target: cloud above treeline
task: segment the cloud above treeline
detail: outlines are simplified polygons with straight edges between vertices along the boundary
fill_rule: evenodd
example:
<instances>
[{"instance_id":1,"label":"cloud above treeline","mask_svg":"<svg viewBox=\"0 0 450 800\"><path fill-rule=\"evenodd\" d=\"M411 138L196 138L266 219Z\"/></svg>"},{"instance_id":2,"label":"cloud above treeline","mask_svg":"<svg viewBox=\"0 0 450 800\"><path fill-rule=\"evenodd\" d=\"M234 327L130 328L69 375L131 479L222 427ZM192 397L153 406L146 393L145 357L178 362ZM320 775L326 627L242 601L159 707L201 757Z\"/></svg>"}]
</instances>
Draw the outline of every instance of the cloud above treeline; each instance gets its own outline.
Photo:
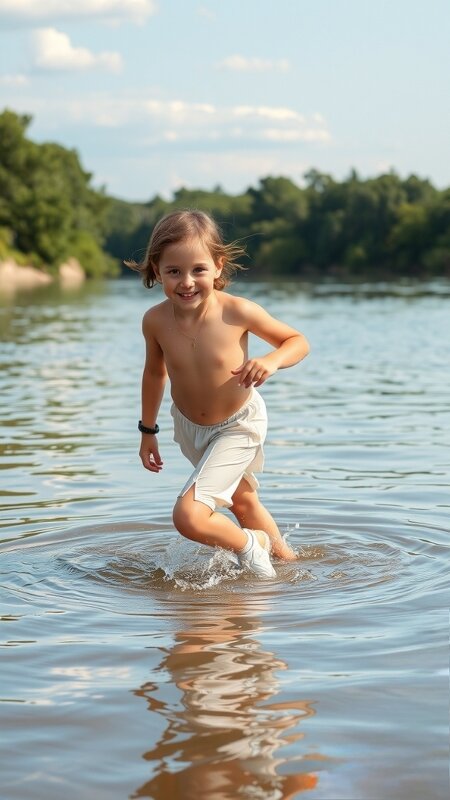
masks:
<instances>
[{"instance_id":1,"label":"cloud above treeline","mask_svg":"<svg viewBox=\"0 0 450 800\"><path fill-rule=\"evenodd\" d=\"M12 24L36 26L46 22L67 19L98 18L116 22L123 21L131 21L141 24L157 11L157 5L155 0L0 0L0 21Z\"/></svg>"},{"instance_id":2,"label":"cloud above treeline","mask_svg":"<svg viewBox=\"0 0 450 800\"><path fill-rule=\"evenodd\" d=\"M134 144L152 148L163 145L169 147L177 146L202 147L208 144L225 145L240 144L244 146L254 144L264 145L270 147L279 144L287 145L302 142L309 143L328 144L332 137L324 117L319 114L304 115L292 108L282 106L256 105L222 105L200 102L187 102L180 99L163 99L152 97L150 92L129 90L120 92L90 92L68 97L61 95L44 99L47 121L53 120L55 124L68 124L91 128L106 128L122 131L133 128ZM30 99L29 106L31 111L41 113L43 107L40 101ZM96 58L101 59L101 53Z\"/></svg>"},{"instance_id":3,"label":"cloud above treeline","mask_svg":"<svg viewBox=\"0 0 450 800\"><path fill-rule=\"evenodd\" d=\"M68 35L53 28L43 28L35 31L32 36L34 55L34 66L43 70L72 71L87 70L95 68L99 68L114 72L120 71L122 67L122 58L119 53L106 51L98 53L94 53L84 47L76 46L72 44Z\"/></svg>"},{"instance_id":4,"label":"cloud above treeline","mask_svg":"<svg viewBox=\"0 0 450 800\"><path fill-rule=\"evenodd\" d=\"M16 73L12 74L6 74L0 75L0 85L7 87L11 87L15 88L27 86L29 82L29 80L27 76L21 73Z\"/></svg>"},{"instance_id":5,"label":"cloud above treeline","mask_svg":"<svg viewBox=\"0 0 450 800\"><path fill-rule=\"evenodd\" d=\"M286 72L290 67L288 59L280 59L276 60L256 57L248 57L236 54L225 58L217 64L217 68L227 70L241 72L266 72L271 71Z\"/></svg>"}]
</instances>

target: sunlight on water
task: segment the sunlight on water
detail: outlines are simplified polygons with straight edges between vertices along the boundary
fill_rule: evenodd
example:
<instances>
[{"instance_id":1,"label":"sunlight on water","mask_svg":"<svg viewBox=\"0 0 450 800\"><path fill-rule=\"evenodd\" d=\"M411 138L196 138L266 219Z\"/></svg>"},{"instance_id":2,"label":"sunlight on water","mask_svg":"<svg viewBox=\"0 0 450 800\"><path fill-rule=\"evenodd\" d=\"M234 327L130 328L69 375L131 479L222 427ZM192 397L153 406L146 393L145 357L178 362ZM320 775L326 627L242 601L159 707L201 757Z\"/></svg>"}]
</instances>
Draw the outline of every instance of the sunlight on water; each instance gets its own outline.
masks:
<instances>
[{"instance_id":1,"label":"sunlight on water","mask_svg":"<svg viewBox=\"0 0 450 800\"><path fill-rule=\"evenodd\" d=\"M4 406L0 440L1 508L2 710L7 739L1 786L7 800L110 800L140 797L181 800L286 800L304 795L322 799L442 800L448 797L448 665L450 425L448 284L358 285L243 284L237 288L310 337L313 353L299 368L281 371L263 387L270 421L261 494L299 558L294 564L275 562L277 578L260 582L239 567L229 552L199 546L177 535L171 521L171 508L190 470L172 440L168 398L161 411L159 441L166 468L156 477L144 472L138 458L139 385L144 349L139 326L144 309L160 296L147 293L134 281L114 281L64 294L54 287L0 302L1 359L0 388ZM267 346L254 341L254 353Z\"/></svg>"}]
</instances>

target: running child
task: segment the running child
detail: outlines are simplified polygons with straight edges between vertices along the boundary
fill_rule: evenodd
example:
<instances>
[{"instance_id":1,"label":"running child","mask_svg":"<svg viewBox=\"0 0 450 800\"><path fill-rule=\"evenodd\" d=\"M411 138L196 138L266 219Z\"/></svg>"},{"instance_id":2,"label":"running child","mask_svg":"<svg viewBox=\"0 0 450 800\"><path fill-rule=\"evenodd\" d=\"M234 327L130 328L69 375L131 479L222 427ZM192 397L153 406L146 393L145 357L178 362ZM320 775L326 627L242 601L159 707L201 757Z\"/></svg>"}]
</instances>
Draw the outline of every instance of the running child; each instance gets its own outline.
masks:
<instances>
[{"instance_id":1,"label":"running child","mask_svg":"<svg viewBox=\"0 0 450 800\"><path fill-rule=\"evenodd\" d=\"M126 263L141 273L145 287L160 283L167 299L146 311L142 325L146 346L146 357L142 380L142 417L138 426L142 434L140 455L144 468L158 474L163 467L157 440L157 418L167 377L171 387L174 439L195 468L177 499L173 513L174 525L183 536L206 545L234 550L240 563L261 577L272 577L276 574L269 556L291 561L298 557L284 540L274 520L258 498L255 473L263 469L263 445L267 428L266 406L257 389L279 369L295 365L309 353L309 346L305 336L267 313L263 308L252 301L222 292L239 266L235 260L245 252L235 243L225 244L215 221L204 212L185 210L171 213L162 218L153 230L144 261ZM248 332L266 341L273 349L262 357L248 358ZM221 507L229 507L238 524L216 510Z\"/></svg>"}]
</instances>

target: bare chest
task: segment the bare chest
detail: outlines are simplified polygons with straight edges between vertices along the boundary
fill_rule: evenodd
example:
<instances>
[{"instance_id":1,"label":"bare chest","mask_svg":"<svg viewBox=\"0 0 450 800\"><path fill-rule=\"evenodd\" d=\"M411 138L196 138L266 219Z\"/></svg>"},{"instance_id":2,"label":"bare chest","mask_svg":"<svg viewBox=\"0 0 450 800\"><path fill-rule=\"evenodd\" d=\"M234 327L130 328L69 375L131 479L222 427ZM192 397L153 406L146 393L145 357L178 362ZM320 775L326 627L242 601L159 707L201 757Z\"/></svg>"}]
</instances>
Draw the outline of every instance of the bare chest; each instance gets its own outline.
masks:
<instances>
[{"instance_id":1,"label":"bare chest","mask_svg":"<svg viewBox=\"0 0 450 800\"><path fill-rule=\"evenodd\" d=\"M236 358L240 359L247 350L247 333L237 326L220 323L218 324L204 324L199 331L191 330L187 333L174 324L169 325L160 338L160 344L169 373L173 371L178 372L198 368L210 370L220 370L236 367Z\"/></svg>"}]
</instances>

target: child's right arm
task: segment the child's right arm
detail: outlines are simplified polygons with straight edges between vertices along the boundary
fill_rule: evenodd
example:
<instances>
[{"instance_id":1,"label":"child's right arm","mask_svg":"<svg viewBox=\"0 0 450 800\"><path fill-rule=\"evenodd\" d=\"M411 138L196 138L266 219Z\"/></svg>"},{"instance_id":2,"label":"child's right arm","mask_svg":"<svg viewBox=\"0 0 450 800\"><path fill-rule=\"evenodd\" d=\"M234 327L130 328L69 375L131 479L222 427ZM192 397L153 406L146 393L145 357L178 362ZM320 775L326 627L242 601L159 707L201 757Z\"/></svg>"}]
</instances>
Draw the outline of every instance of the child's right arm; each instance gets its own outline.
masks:
<instances>
[{"instance_id":1,"label":"child's right arm","mask_svg":"<svg viewBox=\"0 0 450 800\"><path fill-rule=\"evenodd\" d=\"M142 379L142 422L145 427L155 427L160 406L163 397L165 385L167 378L167 373L162 350L154 334L153 327L154 318L151 309L143 317L142 329L146 344L146 356ZM141 439L140 456L144 467L153 472L159 472L162 468L163 463L160 457L157 438L155 434L143 434Z\"/></svg>"}]
</instances>

